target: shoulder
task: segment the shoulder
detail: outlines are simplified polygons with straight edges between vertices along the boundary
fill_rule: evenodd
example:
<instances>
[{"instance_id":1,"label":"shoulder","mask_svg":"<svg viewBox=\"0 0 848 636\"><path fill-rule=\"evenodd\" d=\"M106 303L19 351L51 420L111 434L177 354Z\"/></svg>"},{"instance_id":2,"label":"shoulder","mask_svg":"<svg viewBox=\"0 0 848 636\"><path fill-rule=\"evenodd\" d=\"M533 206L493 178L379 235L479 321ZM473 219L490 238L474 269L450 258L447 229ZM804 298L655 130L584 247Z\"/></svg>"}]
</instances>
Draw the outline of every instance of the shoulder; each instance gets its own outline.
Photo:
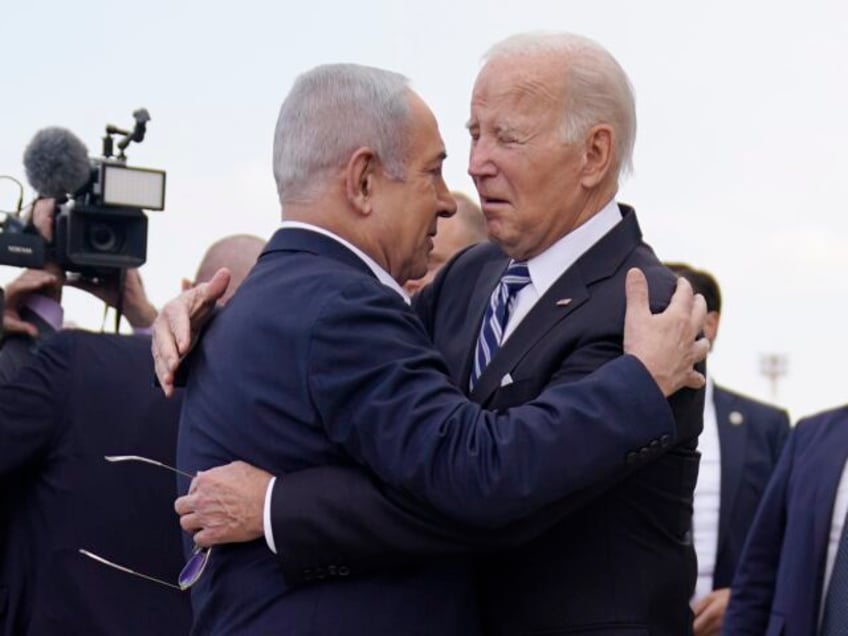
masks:
<instances>
[{"instance_id":1,"label":"shoulder","mask_svg":"<svg viewBox=\"0 0 848 636\"><path fill-rule=\"evenodd\" d=\"M779 421L788 423L788 414L786 410L779 407L728 389L718 385L714 385L714 398L716 402L734 408L745 410L769 421Z\"/></svg>"},{"instance_id":2,"label":"shoulder","mask_svg":"<svg viewBox=\"0 0 848 636\"><path fill-rule=\"evenodd\" d=\"M840 407L818 413L800 420L794 429L794 433L800 440L812 442L816 440L824 440L837 439L848 441L848 404Z\"/></svg>"}]
</instances>

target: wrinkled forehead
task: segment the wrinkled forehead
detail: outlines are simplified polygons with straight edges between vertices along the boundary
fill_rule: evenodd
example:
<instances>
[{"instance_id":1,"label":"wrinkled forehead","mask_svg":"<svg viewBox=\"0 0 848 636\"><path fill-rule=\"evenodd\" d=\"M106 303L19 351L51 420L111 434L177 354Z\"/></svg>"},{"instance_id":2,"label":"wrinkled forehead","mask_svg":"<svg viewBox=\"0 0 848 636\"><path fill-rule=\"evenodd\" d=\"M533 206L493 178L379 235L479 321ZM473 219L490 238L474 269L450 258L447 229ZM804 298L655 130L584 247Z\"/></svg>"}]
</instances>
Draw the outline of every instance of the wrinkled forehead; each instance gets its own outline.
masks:
<instances>
[{"instance_id":1,"label":"wrinkled forehead","mask_svg":"<svg viewBox=\"0 0 848 636\"><path fill-rule=\"evenodd\" d=\"M500 115L521 114L528 114L553 107L559 110L564 106L566 94L566 67L563 61L550 55L537 54L494 58L488 61L480 71L474 85L471 102L471 121L497 111Z\"/></svg>"},{"instance_id":2,"label":"wrinkled forehead","mask_svg":"<svg viewBox=\"0 0 848 636\"><path fill-rule=\"evenodd\" d=\"M565 97L567 67L563 59L548 54L529 54L504 57L497 57L487 61L477 76L472 93L472 108L476 105L480 106L503 100L508 100L517 105L529 105L540 101L561 104Z\"/></svg>"}]
</instances>

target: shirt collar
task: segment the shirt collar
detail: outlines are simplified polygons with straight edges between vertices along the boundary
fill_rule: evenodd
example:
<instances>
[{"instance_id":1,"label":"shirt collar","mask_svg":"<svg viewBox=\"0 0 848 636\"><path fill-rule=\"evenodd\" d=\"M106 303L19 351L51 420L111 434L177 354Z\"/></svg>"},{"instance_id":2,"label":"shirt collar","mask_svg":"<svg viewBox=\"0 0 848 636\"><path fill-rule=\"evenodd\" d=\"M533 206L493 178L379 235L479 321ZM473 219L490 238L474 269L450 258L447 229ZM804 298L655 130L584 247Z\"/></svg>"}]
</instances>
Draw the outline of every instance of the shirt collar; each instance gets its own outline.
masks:
<instances>
[{"instance_id":1,"label":"shirt collar","mask_svg":"<svg viewBox=\"0 0 848 636\"><path fill-rule=\"evenodd\" d=\"M330 238L341 244L358 256L369 268L380 282L394 291L403 299L405 303L410 304L410 298L400 285L393 279L389 273L385 270L363 251L345 239L322 227L303 222L290 220L281 222L281 228L286 229L303 229L315 232L321 234Z\"/></svg>"},{"instance_id":2,"label":"shirt collar","mask_svg":"<svg viewBox=\"0 0 848 636\"><path fill-rule=\"evenodd\" d=\"M587 251L622 219L621 213L615 200L612 199L597 213L581 225L568 233L540 254L528 260L528 268L533 286L541 298L551 285Z\"/></svg>"}]
</instances>

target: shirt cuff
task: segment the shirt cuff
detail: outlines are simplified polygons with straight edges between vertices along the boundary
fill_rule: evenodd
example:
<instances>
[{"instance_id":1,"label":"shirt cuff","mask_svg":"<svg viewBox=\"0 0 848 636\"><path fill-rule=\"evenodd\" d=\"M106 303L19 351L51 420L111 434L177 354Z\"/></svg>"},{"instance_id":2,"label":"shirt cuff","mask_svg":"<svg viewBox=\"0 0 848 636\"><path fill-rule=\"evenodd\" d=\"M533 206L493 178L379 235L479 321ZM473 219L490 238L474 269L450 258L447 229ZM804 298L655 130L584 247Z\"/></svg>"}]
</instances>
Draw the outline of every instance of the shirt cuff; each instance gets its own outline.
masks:
<instances>
[{"instance_id":1,"label":"shirt cuff","mask_svg":"<svg viewBox=\"0 0 848 636\"><path fill-rule=\"evenodd\" d=\"M272 477L269 481L266 491L263 510L263 524L265 539L268 546L272 553L277 554L277 552L274 540L271 519L271 504L273 488L275 483L276 477Z\"/></svg>"},{"instance_id":2,"label":"shirt cuff","mask_svg":"<svg viewBox=\"0 0 848 636\"><path fill-rule=\"evenodd\" d=\"M25 302L25 306L56 331L61 330L63 323L64 313L63 306L52 299L37 293L30 294Z\"/></svg>"}]
</instances>

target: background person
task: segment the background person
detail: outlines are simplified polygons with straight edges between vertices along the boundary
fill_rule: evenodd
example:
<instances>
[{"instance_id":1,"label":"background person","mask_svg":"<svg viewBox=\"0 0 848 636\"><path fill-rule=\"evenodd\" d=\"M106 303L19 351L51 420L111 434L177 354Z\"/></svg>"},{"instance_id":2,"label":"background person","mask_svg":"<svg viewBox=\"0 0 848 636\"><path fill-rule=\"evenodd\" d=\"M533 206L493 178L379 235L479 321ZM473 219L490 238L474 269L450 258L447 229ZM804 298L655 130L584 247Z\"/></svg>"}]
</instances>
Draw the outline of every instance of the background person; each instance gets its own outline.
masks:
<instances>
[{"instance_id":1,"label":"background person","mask_svg":"<svg viewBox=\"0 0 848 636\"><path fill-rule=\"evenodd\" d=\"M701 456L699 475L694 498L693 532L695 548L698 556L698 578L693 598L694 630L696 636L716 635L720 633L730 594L730 587L750 526L790 430L790 422L787 412L715 385L709 375L707 381L703 429L698 446ZM705 298L707 309L704 331L712 349L716 341L721 317L722 299L719 285L711 274L682 263L666 263L670 269L690 282L694 291Z\"/></svg>"},{"instance_id":2,"label":"background person","mask_svg":"<svg viewBox=\"0 0 848 636\"><path fill-rule=\"evenodd\" d=\"M848 535L846 523L848 501L848 407L844 406L800 420L790 435L754 520L732 584L732 594L725 618L723 633L729 636L749 636L765 634L833 636L844 633L848 624L845 613L848 603Z\"/></svg>"},{"instance_id":3,"label":"background person","mask_svg":"<svg viewBox=\"0 0 848 636\"><path fill-rule=\"evenodd\" d=\"M427 273L422 277L415 279L408 280L403 286L406 292L411 296L432 281L438 271L453 257L467 247L488 240L485 219L479 206L466 195L455 191L451 193L456 202L456 212L452 217L439 220L437 233L433 238L433 248L429 254Z\"/></svg>"},{"instance_id":4,"label":"background person","mask_svg":"<svg viewBox=\"0 0 848 636\"><path fill-rule=\"evenodd\" d=\"M82 547L136 570L172 582L184 564L179 527L171 511L175 477L170 472L142 464L109 464L103 455L140 455L174 465L180 400L166 400L153 385L149 335L127 336L64 330L41 341L38 350L10 381L0 387L0 503L5 511L0 534L0 631L4 636L41 635L187 634L191 623L188 595L101 565L77 552ZM206 253L197 280L221 267L231 268L231 289L239 285L264 243L256 237L237 236L219 241Z\"/></svg>"}]
</instances>

